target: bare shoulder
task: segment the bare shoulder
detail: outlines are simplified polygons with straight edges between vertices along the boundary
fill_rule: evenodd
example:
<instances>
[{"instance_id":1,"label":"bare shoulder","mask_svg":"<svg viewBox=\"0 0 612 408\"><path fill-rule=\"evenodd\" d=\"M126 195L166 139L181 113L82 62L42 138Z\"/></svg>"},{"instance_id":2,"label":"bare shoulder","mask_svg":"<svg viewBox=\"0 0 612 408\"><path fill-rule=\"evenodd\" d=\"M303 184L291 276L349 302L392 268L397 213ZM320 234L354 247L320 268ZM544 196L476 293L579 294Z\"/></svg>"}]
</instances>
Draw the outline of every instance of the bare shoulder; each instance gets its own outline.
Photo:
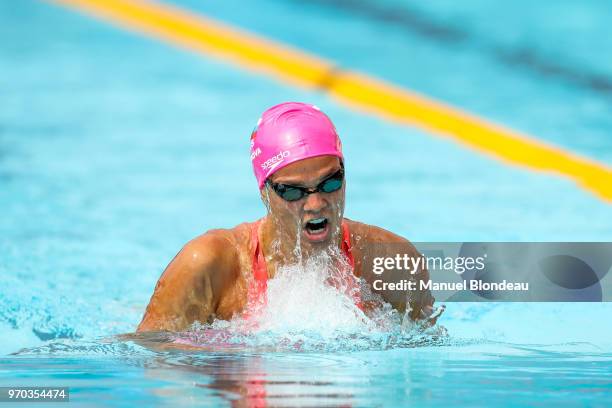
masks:
<instances>
[{"instance_id":1,"label":"bare shoulder","mask_svg":"<svg viewBox=\"0 0 612 408\"><path fill-rule=\"evenodd\" d=\"M195 321L205 322L215 311L226 290L236 281L240 268L237 244L240 230L215 229L207 232L189 241L174 258L167 267L158 281L142 321L138 328L139 331L162 330L182 330Z\"/></svg>"},{"instance_id":2,"label":"bare shoulder","mask_svg":"<svg viewBox=\"0 0 612 408\"><path fill-rule=\"evenodd\" d=\"M193 239L186 244L177 256L182 258L182 262L187 262L192 263L196 270L208 270L216 276L212 276L215 281L220 278L223 283L227 283L228 279L232 280L238 277L241 269L241 260L249 250L250 240L251 223L242 223L232 228L224 229L212 229ZM219 285L224 287L227 285Z\"/></svg>"},{"instance_id":3,"label":"bare shoulder","mask_svg":"<svg viewBox=\"0 0 612 408\"><path fill-rule=\"evenodd\" d=\"M417 248L407 239L399 235L380 227L351 220L344 218L348 225L351 237L352 251L359 264L359 260L365 257L368 252L372 256L393 256L398 253L405 253L411 256L420 256ZM391 245L381 245L383 244L393 244Z\"/></svg>"},{"instance_id":4,"label":"bare shoulder","mask_svg":"<svg viewBox=\"0 0 612 408\"><path fill-rule=\"evenodd\" d=\"M214 229L206 232L186 243L181 251L184 257L190 259L195 263L202 262L214 262L214 263L236 259L236 255L238 250L236 246L236 233L231 229Z\"/></svg>"},{"instance_id":5,"label":"bare shoulder","mask_svg":"<svg viewBox=\"0 0 612 408\"><path fill-rule=\"evenodd\" d=\"M392 232L377 226L367 224L351 220L344 218L348 225L352 240L350 241L355 244L360 243L364 244L368 242L373 243L409 243L408 239L407 239Z\"/></svg>"}]
</instances>

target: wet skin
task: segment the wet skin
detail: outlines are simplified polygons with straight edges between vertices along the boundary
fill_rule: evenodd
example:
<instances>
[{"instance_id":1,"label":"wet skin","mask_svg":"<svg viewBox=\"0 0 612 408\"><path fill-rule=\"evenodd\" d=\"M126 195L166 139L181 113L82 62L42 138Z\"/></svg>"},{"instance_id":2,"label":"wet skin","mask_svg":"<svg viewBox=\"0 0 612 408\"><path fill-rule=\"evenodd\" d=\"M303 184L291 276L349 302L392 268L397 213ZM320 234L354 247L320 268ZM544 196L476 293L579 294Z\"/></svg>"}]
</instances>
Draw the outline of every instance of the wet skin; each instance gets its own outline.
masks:
<instances>
[{"instance_id":1,"label":"wet skin","mask_svg":"<svg viewBox=\"0 0 612 408\"><path fill-rule=\"evenodd\" d=\"M251 223L243 223L231 229L218 229L209 231L187 243L171 262L160 278L137 331L184 330L196 321L208 322L215 318L228 319L244 310L247 302L248 281L252 275ZM343 220L348 224L352 243L351 252L355 261L354 275L360 277L366 251L376 243L402 243L403 253L418 256L416 249L407 240L384 229L343 218L345 191L345 182L342 188L332 193L319 192L310 194L300 200L289 202L280 197L267 185L261 190L261 196L268 209L268 215L263 218L259 234L259 241L266 260L269 278L274 278L275 272L280 266L298 261L300 256L304 259L329 246L341 247L340 227ZM321 182L341 168L340 160L333 156L321 156L295 162L277 171L269 180L275 183L290 184L313 189ZM410 305L412 319L429 319L428 323L433 324L438 317L430 317L434 300L428 292L422 292ZM327 224L323 230L308 231L308 221L325 218ZM405 303L391 303L395 308L402 312L406 309ZM424 269L416 278L426 280L429 274ZM394 256L396 253L381 253L374 256Z\"/></svg>"}]
</instances>

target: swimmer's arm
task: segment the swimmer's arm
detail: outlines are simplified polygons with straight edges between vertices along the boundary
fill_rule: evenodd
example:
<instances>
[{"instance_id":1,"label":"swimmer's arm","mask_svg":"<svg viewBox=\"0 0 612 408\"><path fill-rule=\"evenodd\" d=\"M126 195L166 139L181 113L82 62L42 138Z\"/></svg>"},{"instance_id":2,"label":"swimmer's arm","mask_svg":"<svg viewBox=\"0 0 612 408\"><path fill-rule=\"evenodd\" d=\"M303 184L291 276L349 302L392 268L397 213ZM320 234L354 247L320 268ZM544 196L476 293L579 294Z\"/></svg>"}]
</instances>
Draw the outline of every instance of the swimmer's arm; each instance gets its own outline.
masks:
<instances>
[{"instance_id":1,"label":"swimmer's arm","mask_svg":"<svg viewBox=\"0 0 612 408\"><path fill-rule=\"evenodd\" d=\"M351 221L351 231L362 237L360 241L364 246L370 244L377 243L381 244L390 243L395 244L392 246L388 246L388 253L376 254L376 256L389 257L395 257L398 249L402 253L406 253L413 257L420 256L419 252L410 241L383 228ZM411 310L409 315L412 320L418 320L431 325L435 324L437 319L444 310L444 307L434 309L434 299L429 290L418 290L409 293L410 299L406 302L399 302L388 299L384 299L396 309L402 313L406 311L408 305ZM416 281L425 281L429 280L429 274L426 268L423 268L411 277ZM362 266L358 260L360 271ZM366 274L362 276L367 280ZM385 248L382 244L379 248ZM368 250L364 247L362 251Z\"/></svg>"},{"instance_id":2,"label":"swimmer's arm","mask_svg":"<svg viewBox=\"0 0 612 408\"><path fill-rule=\"evenodd\" d=\"M234 255L235 248L220 231L211 231L189 242L183 248L170 263L159 280L137 331L179 331L187 328L196 321L205 322L214 314L221 294L231 281L237 257Z\"/></svg>"},{"instance_id":3,"label":"swimmer's arm","mask_svg":"<svg viewBox=\"0 0 612 408\"><path fill-rule=\"evenodd\" d=\"M433 307L435 300L430 291L418 289L407 293L408 299L404 302L389 302L398 310L404 313L408 307L410 310L409 315L412 320L417 321L423 321L434 324L444 309L443 307L437 311ZM416 258L420 257L421 255L413 244L401 237L396 236L401 248L399 253L403 254L407 254L411 257ZM425 268L421 268L410 278L417 283L416 287L421 288L418 282L422 281L426 282L430 279L428 270ZM385 256L395 257L396 251Z\"/></svg>"}]
</instances>

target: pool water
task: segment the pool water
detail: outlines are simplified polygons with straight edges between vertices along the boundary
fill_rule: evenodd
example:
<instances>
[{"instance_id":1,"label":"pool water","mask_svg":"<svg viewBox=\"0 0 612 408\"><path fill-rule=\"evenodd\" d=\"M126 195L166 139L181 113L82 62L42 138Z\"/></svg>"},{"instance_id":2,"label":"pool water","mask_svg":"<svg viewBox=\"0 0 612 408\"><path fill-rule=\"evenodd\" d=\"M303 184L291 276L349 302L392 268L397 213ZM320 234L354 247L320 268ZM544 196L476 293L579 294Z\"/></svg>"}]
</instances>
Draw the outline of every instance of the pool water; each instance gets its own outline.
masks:
<instances>
[{"instance_id":1,"label":"pool water","mask_svg":"<svg viewBox=\"0 0 612 408\"><path fill-rule=\"evenodd\" d=\"M320 292L301 292L300 303L281 298L284 290L297 288L291 281L278 289L278 307L267 329L245 337L231 332L228 341L208 344L197 336L194 349L163 336L126 337L138 324L161 271L185 242L210 228L229 227L264 215L248 158L248 137L262 109L284 100L315 102L336 122L347 157L347 217L387 228L414 241L611 241L612 207L566 179L510 166L433 135L355 111L320 93L303 90L217 60L186 52L44 1L0 2L0 212L0 385L70 386L72 403L172 405L192 404L300 406L323 405L388 406L409 405L566 405L609 406L612 402L612 328L610 303L575 304L557 303L539 304L449 303L440 323L448 332L416 333L364 325L347 309L340 309L333 293L323 303ZM397 1L352 1L308 2L259 0L248 3L177 1L180 6L297 47L439 99L608 165L612 164L610 97L605 84L612 76L609 55L610 7L604 2L565 1L555 6L553 20L549 6L520 0L491 10L489 3L436 1L409 6ZM500 55L517 55L526 48L536 57L507 64ZM542 75L544 63L562 65L564 74ZM599 86L588 86L588 79L600 78Z\"/></svg>"},{"instance_id":2,"label":"pool water","mask_svg":"<svg viewBox=\"0 0 612 408\"><path fill-rule=\"evenodd\" d=\"M56 354L51 356L10 357L3 359L3 369L13 372L9 380L25 384L71 385L71 401L95 401L128 406L136 401L148 404L171 405L210 404L229 405L236 402L248 406L261 406L265 402L272 406L393 406L414 404L432 406L464 405L475 406L557 405L562 406L607 406L610 401L610 354L576 345L568 345L557 350L553 347L482 344L474 345L364 351L357 353L317 353L273 352L258 353L194 352L175 352L153 353L146 349L124 345L104 348L100 345L82 346L81 350L45 350Z\"/></svg>"}]
</instances>

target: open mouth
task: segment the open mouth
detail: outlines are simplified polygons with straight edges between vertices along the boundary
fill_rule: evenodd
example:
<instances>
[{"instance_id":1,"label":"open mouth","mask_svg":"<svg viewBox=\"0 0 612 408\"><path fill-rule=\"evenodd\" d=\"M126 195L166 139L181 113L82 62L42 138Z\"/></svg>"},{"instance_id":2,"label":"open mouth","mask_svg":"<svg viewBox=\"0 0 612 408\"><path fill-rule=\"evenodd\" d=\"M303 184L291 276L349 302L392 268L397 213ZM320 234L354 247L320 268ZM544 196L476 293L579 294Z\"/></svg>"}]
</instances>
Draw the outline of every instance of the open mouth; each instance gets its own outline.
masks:
<instances>
[{"instance_id":1,"label":"open mouth","mask_svg":"<svg viewBox=\"0 0 612 408\"><path fill-rule=\"evenodd\" d=\"M323 217L324 218L318 218L311 220L307 222L305 227L308 231L309 232L315 234L322 232L324 230L328 223L327 219Z\"/></svg>"},{"instance_id":2,"label":"open mouth","mask_svg":"<svg viewBox=\"0 0 612 408\"><path fill-rule=\"evenodd\" d=\"M325 239L327 235L328 227L328 219L324 217L320 217L322 218L318 218L310 220L305 224L305 231L308 238L314 241L319 240Z\"/></svg>"}]
</instances>

